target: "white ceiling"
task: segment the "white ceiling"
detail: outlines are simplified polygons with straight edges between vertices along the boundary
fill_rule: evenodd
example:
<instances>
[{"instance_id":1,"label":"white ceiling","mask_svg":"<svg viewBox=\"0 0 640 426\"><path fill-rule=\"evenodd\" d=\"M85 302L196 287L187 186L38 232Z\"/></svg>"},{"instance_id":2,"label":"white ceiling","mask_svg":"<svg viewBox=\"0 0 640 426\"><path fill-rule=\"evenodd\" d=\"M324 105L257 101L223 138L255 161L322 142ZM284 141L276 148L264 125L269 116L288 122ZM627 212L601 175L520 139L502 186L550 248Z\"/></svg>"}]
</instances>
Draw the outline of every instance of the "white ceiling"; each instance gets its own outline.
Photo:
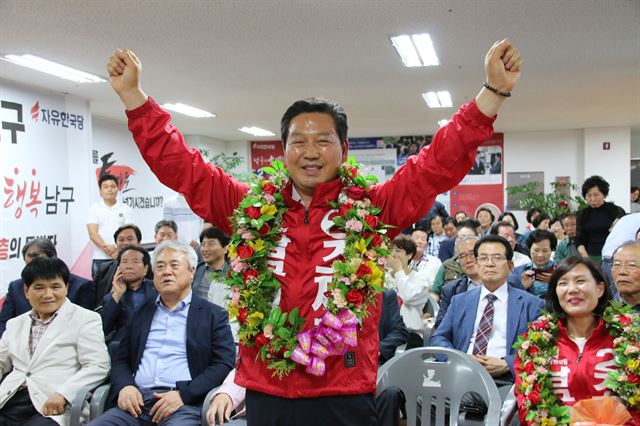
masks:
<instances>
[{"instance_id":1,"label":"white ceiling","mask_svg":"<svg viewBox=\"0 0 640 426\"><path fill-rule=\"evenodd\" d=\"M201 134L224 140L247 140L237 129L249 124L278 133L280 115L296 99L314 96L332 98L344 105L349 116L351 137L433 133L437 128L436 120L450 116L455 109L433 110L426 107L419 93L430 90L450 90L455 107L475 96L484 79L483 60L486 51L496 39L509 38L520 48L525 61L521 81L503 110L495 128L500 131L528 131L610 126L640 127L640 0L460 1L324 0L110 1L0 0L0 53L30 53L103 76L107 59L118 46L132 48L143 61L143 89L160 102L182 102L217 113L216 119L175 118L174 122L187 134ZM89 98L94 115L124 121L123 109L108 85L77 85L0 61L0 78ZM428 68L404 68L387 38L391 34L430 32L442 65Z\"/></svg>"}]
</instances>

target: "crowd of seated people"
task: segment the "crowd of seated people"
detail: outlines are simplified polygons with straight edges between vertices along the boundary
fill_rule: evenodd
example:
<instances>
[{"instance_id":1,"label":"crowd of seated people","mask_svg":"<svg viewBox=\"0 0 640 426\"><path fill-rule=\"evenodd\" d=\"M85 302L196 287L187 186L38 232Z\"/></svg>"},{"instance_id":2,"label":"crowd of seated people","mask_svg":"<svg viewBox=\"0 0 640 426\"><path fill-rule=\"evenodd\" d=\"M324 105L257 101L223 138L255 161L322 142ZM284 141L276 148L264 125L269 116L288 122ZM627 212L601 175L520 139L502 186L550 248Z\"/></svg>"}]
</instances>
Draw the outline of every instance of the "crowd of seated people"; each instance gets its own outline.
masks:
<instances>
[{"instance_id":1,"label":"crowd of seated people","mask_svg":"<svg viewBox=\"0 0 640 426\"><path fill-rule=\"evenodd\" d=\"M21 278L11 281L0 315L0 425L68 424L71 401L82 386L94 387L106 380L112 384L106 413L92 421L92 425L159 423L168 424L200 424L201 407L209 390L222 385L212 398L207 420L212 424L230 420L242 425L242 389L233 383L238 324L229 324L225 308L230 294L224 283L229 267L225 251L230 237L212 226L200 233L198 251L177 241L178 229L173 221L159 221L155 228L156 248L150 253L141 246L141 230L134 224L121 225L113 235L117 256L100 264L93 282L71 274L49 239L34 239L23 247L24 267ZM602 314L611 301L619 301L640 313L640 212L618 218L619 210L603 201L609 190L598 177L591 177L583 187L589 210L553 218L532 209L531 228L519 240L517 220L512 212L502 212L497 222L489 209L478 211L478 222L459 211L453 218L433 214L427 227L417 226L394 240L387 261L387 276L379 327L380 341L378 357L381 364L394 357L401 344L408 349L427 345L451 348L468 353L493 377L502 397L513 387L519 403L521 420L526 424L528 389L523 381L529 368L513 346L544 309L558 316L558 353L552 366L567 366L561 383L552 382L561 404L572 405L581 400L605 394L606 389L594 366L600 365L613 372L613 340L605 326ZM395 391L377 399L380 425L397 425L403 395ZM440 304L431 339L423 341L424 311L430 294ZM589 217L604 217L605 213L614 218L604 239L589 225ZM467 395L464 406L482 414L487 405L476 395ZM592 234L602 241L600 256L581 250L595 245ZM630 409L634 421L640 421L637 410ZM437 244L437 254L429 248Z\"/></svg>"}]
</instances>

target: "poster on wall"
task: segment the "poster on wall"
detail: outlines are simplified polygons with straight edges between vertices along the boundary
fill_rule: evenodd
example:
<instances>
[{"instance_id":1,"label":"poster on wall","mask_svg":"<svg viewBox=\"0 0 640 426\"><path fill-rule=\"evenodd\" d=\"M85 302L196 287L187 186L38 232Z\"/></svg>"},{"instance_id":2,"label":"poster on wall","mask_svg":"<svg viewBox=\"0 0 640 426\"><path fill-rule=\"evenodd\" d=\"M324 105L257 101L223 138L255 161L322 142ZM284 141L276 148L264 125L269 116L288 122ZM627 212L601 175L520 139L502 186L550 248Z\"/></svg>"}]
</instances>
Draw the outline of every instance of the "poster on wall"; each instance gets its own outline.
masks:
<instances>
[{"instance_id":1,"label":"poster on wall","mask_svg":"<svg viewBox=\"0 0 640 426\"><path fill-rule=\"evenodd\" d=\"M428 146L432 141L432 135L415 135L411 136L395 136L375 137L349 138L349 150L361 150L382 149L395 150L396 154L396 167L399 167L406 163L408 157L412 155L416 155L424 146Z\"/></svg>"},{"instance_id":2,"label":"poster on wall","mask_svg":"<svg viewBox=\"0 0 640 426\"><path fill-rule=\"evenodd\" d=\"M504 201L504 188L503 184L504 166L504 135L496 132L490 139L477 148L476 157L470 171L460 183L450 191L450 211L452 215L459 211L463 211L470 217L474 216L479 207L487 207L495 213L503 211Z\"/></svg>"},{"instance_id":3,"label":"poster on wall","mask_svg":"<svg viewBox=\"0 0 640 426\"><path fill-rule=\"evenodd\" d=\"M276 140L272 141L250 141L251 170L255 173L259 171L263 167L270 166L274 160L284 160L284 153L283 146L280 140Z\"/></svg>"},{"instance_id":4,"label":"poster on wall","mask_svg":"<svg viewBox=\"0 0 640 426\"><path fill-rule=\"evenodd\" d=\"M91 137L91 119L88 102L75 97L40 93L31 89L0 83L0 120L2 124L0 132L0 147L1 153L0 169L2 189L0 193L1 220L0 225L0 295L6 293L9 282L18 278L24 265L24 261L21 251L30 240L40 237L49 238L54 242L58 255L72 270L87 243L86 218L88 207L88 181L89 165L87 161Z\"/></svg>"}]
</instances>

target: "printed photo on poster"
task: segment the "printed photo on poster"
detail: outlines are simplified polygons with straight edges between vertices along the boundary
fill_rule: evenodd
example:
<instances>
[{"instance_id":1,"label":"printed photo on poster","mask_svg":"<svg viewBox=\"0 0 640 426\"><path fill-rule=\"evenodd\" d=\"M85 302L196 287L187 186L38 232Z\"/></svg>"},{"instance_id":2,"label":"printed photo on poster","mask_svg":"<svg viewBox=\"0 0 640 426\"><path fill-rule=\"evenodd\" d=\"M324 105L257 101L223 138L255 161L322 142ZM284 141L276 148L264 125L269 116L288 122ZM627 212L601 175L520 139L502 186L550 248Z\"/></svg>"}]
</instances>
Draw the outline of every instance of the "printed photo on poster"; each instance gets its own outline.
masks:
<instances>
[{"instance_id":1,"label":"printed photo on poster","mask_svg":"<svg viewBox=\"0 0 640 426\"><path fill-rule=\"evenodd\" d=\"M467 175L460 184L465 185L490 184L502 184L503 157L502 152L502 146L496 145L490 146L482 146L477 149L476 157L474 161L471 169Z\"/></svg>"}]
</instances>

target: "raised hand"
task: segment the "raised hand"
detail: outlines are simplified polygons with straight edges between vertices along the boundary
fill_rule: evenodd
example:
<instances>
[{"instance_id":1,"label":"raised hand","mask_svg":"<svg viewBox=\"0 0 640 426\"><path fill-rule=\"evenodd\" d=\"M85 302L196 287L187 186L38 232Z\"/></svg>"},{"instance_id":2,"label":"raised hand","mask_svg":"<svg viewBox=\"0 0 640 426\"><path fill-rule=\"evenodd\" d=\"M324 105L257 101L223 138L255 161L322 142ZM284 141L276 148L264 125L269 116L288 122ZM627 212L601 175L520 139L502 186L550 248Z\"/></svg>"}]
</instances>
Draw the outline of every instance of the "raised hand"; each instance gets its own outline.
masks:
<instances>
[{"instance_id":1,"label":"raised hand","mask_svg":"<svg viewBox=\"0 0 640 426\"><path fill-rule=\"evenodd\" d=\"M125 106L129 110L134 109L146 102L147 98L146 94L142 90L140 84L140 80L142 68L141 62L133 52L127 49L118 49L109 59L107 65L111 86L118 95Z\"/></svg>"},{"instance_id":2,"label":"raised hand","mask_svg":"<svg viewBox=\"0 0 640 426\"><path fill-rule=\"evenodd\" d=\"M520 69L523 61L518 50L512 44L509 40L505 39L493 44L485 57L485 62L486 82L491 86L503 92L510 92L515 86L520 76Z\"/></svg>"}]
</instances>

